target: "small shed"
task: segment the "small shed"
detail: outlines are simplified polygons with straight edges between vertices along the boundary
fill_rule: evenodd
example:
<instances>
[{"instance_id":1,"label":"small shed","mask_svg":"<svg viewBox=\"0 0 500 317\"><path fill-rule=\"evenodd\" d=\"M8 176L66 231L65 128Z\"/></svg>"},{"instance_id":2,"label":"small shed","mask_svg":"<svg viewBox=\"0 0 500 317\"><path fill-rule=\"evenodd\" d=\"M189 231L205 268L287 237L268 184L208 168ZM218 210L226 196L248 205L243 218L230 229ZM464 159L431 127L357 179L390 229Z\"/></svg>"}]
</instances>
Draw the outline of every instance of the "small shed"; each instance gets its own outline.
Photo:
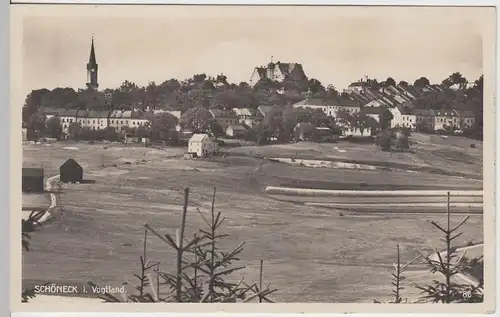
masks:
<instances>
[{"instance_id":1,"label":"small shed","mask_svg":"<svg viewBox=\"0 0 500 317\"><path fill-rule=\"evenodd\" d=\"M31 193L39 193L44 191L44 172L43 168L26 168L22 167L22 192Z\"/></svg>"},{"instance_id":2,"label":"small shed","mask_svg":"<svg viewBox=\"0 0 500 317\"><path fill-rule=\"evenodd\" d=\"M83 169L74 159L70 158L64 163L60 166L60 181L64 183L70 183L81 182L83 178Z\"/></svg>"}]
</instances>

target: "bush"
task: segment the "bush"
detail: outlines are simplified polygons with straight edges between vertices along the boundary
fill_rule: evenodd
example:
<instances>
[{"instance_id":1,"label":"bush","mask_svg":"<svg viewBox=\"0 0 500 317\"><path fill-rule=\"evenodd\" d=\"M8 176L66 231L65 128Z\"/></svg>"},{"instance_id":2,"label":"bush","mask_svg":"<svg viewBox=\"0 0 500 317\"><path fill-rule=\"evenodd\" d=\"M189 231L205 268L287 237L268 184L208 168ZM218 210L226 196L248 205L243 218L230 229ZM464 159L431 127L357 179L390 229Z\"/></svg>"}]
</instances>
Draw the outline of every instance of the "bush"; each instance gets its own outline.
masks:
<instances>
[{"instance_id":1,"label":"bush","mask_svg":"<svg viewBox=\"0 0 500 317\"><path fill-rule=\"evenodd\" d=\"M378 134L375 139L375 144L380 147L381 150L384 151L390 151L391 149L391 141L392 137L390 133L385 131L383 131Z\"/></svg>"}]
</instances>

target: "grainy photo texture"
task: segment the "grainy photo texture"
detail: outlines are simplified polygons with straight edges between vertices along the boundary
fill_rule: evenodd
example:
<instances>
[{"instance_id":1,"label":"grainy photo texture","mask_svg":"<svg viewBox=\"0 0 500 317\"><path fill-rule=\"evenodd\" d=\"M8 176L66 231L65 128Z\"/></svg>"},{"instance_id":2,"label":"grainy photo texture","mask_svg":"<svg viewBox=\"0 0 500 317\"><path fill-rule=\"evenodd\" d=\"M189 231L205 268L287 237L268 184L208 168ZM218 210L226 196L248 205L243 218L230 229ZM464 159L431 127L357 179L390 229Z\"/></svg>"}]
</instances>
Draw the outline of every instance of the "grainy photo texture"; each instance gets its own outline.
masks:
<instances>
[{"instance_id":1,"label":"grainy photo texture","mask_svg":"<svg viewBox=\"0 0 500 317\"><path fill-rule=\"evenodd\" d=\"M90 306L104 302L123 303L315 303L428 304L483 303L486 295L485 269L494 265L484 259L486 243L484 225L494 211L490 203L486 219L484 191L483 173L493 171L483 169L483 152L495 150L483 141L487 117L494 115L491 107L484 111L484 16L473 8L223 7L156 7L141 15L132 8L124 15L94 6L67 6L67 15L40 5L22 16L19 52L19 102L11 105L19 114L22 143L22 171L19 183L22 190L22 284L19 300L23 305L72 303Z\"/></svg>"}]
</instances>

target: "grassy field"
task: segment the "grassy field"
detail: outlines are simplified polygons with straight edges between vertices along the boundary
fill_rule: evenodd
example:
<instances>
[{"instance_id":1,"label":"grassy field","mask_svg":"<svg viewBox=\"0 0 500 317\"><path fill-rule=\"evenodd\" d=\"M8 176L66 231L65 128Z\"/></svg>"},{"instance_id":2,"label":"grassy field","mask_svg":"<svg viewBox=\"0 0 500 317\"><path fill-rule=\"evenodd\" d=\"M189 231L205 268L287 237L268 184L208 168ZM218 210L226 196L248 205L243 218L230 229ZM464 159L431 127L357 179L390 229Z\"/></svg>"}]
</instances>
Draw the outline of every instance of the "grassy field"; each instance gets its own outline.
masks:
<instances>
[{"instance_id":1,"label":"grassy field","mask_svg":"<svg viewBox=\"0 0 500 317\"><path fill-rule=\"evenodd\" d=\"M280 302L370 302L373 297L385 297L390 291L390 274L396 251L396 243L401 245L403 260L409 260L417 249L429 252L440 245L440 236L429 221L445 222L445 216L394 215L342 216L333 210L278 201L263 195L263 186L290 184L298 181L360 184L409 185L431 188L460 184L464 186L481 186L480 182L470 179L424 173L343 170L299 167L264 161L258 158L229 156L208 161L185 160L178 157L184 149L153 150L111 147L104 150L103 145L67 144L54 144L50 146L24 145L24 165L39 165L41 160L48 176L57 174L59 165L72 156L84 167L84 178L95 180L95 184L66 185L61 199L65 213L62 218L43 227L33 237L31 244L32 252L23 253L23 280L25 287L41 281L86 283L89 279L99 284L117 286L124 281L135 282L132 273L137 273L142 247L143 225L147 223L163 232L173 234L180 220L183 187L191 187L188 221L188 235L204 225L196 209L209 212L212 188L217 186L216 207L227 219L221 229L232 236L220 245L229 250L241 241L247 241L240 261L248 267L244 271L247 281L258 281L259 259L264 259L264 282L270 282L281 290L273 297ZM150 260L161 261L164 270L174 271L174 253L156 238L151 238L148 245ZM474 215L466 227L463 235L457 239L459 244L483 240L482 217ZM460 216L454 216L453 221L459 221ZM78 149L63 149L71 146Z\"/></svg>"},{"instance_id":2,"label":"grassy field","mask_svg":"<svg viewBox=\"0 0 500 317\"><path fill-rule=\"evenodd\" d=\"M335 144L321 144L309 142L303 142L292 144L285 144L265 146L245 146L229 149L228 153L232 155L257 156L265 157L315 159L330 160L341 162L346 162L370 164L377 166L397 167L436 174L462 176L482 180L483 160L483 151L481 142L457 136L452 136L445 138L435 135L429 135L414 133L410 136L411 148L411 153L387 152L382 152L373 143L353 143L346 141L340 141ZM470 148L471 144L475 144L476 148Z\"/></svg>"}]
</instances>

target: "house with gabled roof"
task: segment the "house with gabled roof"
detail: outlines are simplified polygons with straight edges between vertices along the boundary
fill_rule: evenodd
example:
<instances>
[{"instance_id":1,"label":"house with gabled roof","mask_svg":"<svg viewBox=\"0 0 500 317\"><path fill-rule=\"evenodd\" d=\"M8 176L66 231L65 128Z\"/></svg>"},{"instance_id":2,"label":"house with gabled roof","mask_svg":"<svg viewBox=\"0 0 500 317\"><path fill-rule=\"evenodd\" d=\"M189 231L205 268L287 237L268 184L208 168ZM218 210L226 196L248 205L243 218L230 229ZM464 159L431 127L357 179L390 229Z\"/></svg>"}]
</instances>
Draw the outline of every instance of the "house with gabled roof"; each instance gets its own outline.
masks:
<instances>
[{"instance_id":1,"label":"house with gabled roof","mask_svg":"<svg viewBox=\"0 0 500 317\"><path fill-rule=\"evenodd\" d=\"M230 125L235 125L239 123L239 119L235 112L231 110L224 109L210 109L209 111L212 116L212 117L224 130Z\"/></svg>"},{"instance_id":2,"label":"house with gabled roof","mask_svg":"<svg viewBox=\"0 0 500 317\"><path fill-rule=\"evenodd\" d=\"M188 144L188 154L189 154L195 157L202 158L213 155L217 152L217 143L213 141L211 137L207 134L193 134L191 138L189 139Z\"/></svg>"},{"instance_id":3,"label":"house with gabled roof","mask_svg":"<svg viewBox=\"0 0 500 317\"><path fill-rule=\"evenodd\" d=\"M293 77L297 80L306 80L307 78L304 72L302 65L298 63L280 62L271 62L266 66L261 66L255 67L249 81L250 86L254 86L258 81L264 78L268 78L272 80L272 81L283 82L285 78L289 77Z\"/></svg>"},{"instance_id":4,"label":"house with gabled roof","mask_svg":"<svg viewBox=\"0 0 500 317\"><path fill-rule=\"evenodd\" d=\"M354 100L344 97L334 99L330 98L308 98L296 103L291 106L297 108L301 108L318 109L323 111L327 116L332 117L336 117L337 111L343 110L352 113L359 112L361 108L359 104Z\"/></svg>"},{"instance_id":5,"label":"house with gabled roof","mask_svg":"<svg viewBox=\"0 0 500 317\"><path fill-rule=\"evenodd\" d=\"M262 115L264 117L272 110L274 106L272 106L262 105L257 108L257 109Z\"/></svg>"},{"instance_id":6,"label":"house with gabled roof","mask_svg":"<svg viewBox=\"0 0 500 317\"><path fill-rule=\"evenodd\" d=\"M234 111L239 120L239 123L247 126L251 128L259 124L262 120L264 116L263 116L261 112L255 109L249 108L233 108L232 110Z\"/></svg>"},{"instance_id":7,"label":"house with gabled roof","mask_svg":"<svg viewBox=\"0 0 500 317\"><path fill-rule=\"evenodd\" d=\"M414 113L414 109L407 105L399 105L389 109L393 115L393 119L391 121L391 128L398 127L402 127L409 128L413 130L416 128L416 116Z\"/></svg>"},{"instance_id":8,"label":"house with gabled roof","mask_svg":"<svg viewBox=\"0 0 500 317\"><path fill-rule=\"evenodd\" d=\"M243 138L246 136L247 132L246 128L243 125L239 124L233 124L235 125L230 125L225 129L225 133L228 137L235 138Z\"/></svg>"}]
</instances>

